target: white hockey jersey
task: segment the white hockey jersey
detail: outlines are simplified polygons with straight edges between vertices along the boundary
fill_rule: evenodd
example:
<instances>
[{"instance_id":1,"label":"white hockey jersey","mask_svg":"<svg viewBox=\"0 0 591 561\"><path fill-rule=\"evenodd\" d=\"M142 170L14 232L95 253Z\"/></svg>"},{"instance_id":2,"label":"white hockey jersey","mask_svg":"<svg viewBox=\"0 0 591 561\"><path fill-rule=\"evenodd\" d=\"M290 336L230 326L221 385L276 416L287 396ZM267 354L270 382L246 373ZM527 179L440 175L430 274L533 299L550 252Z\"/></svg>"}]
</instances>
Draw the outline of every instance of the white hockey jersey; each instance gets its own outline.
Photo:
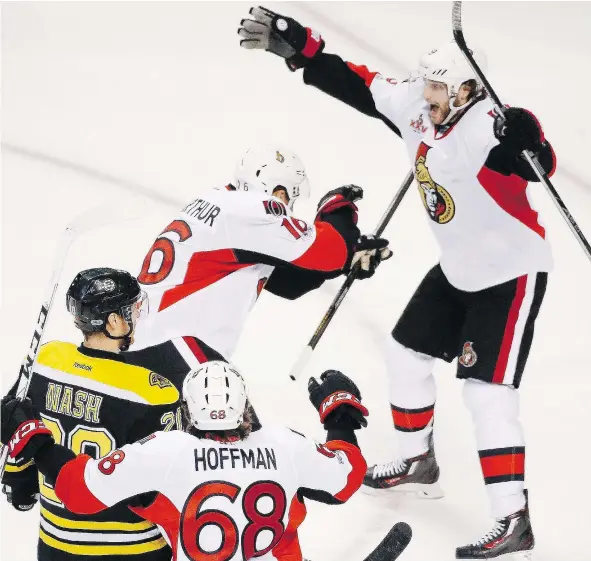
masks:
<instances>
[{"instance_id":1,"label":"white hockey jersey","mask_svg":"<svg viewBox=\"0 0 591 561\"><path fill-rule=\"evenodd\" d=\"M196 337L228 359L233 353L247 316L277 264L288 264L298 268L326 272L338 271L344 267L348 254L346 243L334 227L325 222L310 224L293 216L290 210L278 199L261 193L237 191L224 188L210 190L184 208L180 214L160 235L145 258L138 279L149 296L149 315L139 323L132 350L137 350L180 337Z\"/></svg>"},{"instance_id":2,"label":"white hockey jersey","mask_svg":"<svg viewBox=\"0 0 591 561\"><path fill-rule=\"evenodd\" d=\"M297 529L306 515L302 496L334 503L344 502L360 487L367 466L357 446L341 441L330 441L322 445L284 427L261 428L244 440L231 443L202 439L180 431L159 432L122 448L99 460L80 455L66 464L58 475L54 491L69 509L80 513L93 513L131 497L155 490L158 494L148 507L131 507L133 511L162 527L173 550L175 561L245 561L254 557L264 560L301 561L302 557L297 538Z\"/></svg>"},{"instance_id":3,"label":"white hockey jersey","mask_svg":"<svg viewBox=\"0 0 591 561\"><path fill-rule=\"evenodd\" d=\"M350 68L364 78L373 98L376 109L399 129L412 163L420 195L428 215L430 224L441 250L440 266L450 283L461 290L476 291L531 273L551 271L553 264L551 249L537 213L531 206L527 192L527 181L515 175L505 176L484 166L490 152L498 143L493 131L493 103L487 98L476 102L449 128L441 133L436 131L428 115L429 107L423 96L424 82L422 78L399 83L395 80L348 63Z\"/></svg>"}]
</instances>

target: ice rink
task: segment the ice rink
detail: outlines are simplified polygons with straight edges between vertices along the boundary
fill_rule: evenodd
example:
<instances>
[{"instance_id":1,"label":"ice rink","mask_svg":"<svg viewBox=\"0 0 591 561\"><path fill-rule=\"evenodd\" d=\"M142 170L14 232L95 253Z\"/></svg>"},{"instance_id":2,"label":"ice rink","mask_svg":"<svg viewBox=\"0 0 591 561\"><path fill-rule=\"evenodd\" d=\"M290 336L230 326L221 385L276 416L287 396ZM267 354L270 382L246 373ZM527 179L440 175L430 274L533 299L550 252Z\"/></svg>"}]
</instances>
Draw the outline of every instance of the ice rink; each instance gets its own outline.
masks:
<instances>
[{"instance_id":1,"label":"ice rink","mask_svg":"<svg viewBox=\"0 0 591 561\"><path fill-rule=\"evenodd\" d=\"M229 181L237 159L249 145L273 140L297 152L306 165L312 188L311 202L295 208L302 218L312 219L315 203L326 190L351 182L364 186L366 197L359 205L361 229L371 230L410 167L401 141L385 127L309 87L276 56L239 49L236 29L250 7L249 3L51 3L3 3L2 8L2 238L1 364L3 392L12 384L27 348L51 268L56 244L67 222L82 211L105 204L119 207L149 205L142 219L94 231L77 240L69 255L45 339L79 340L64 305L64 291L76 272L91 266L114 265L137 273L145 253L172 213L207 188ZM369 427L359 435L368 464L393 459L397 449L390 418L385 370L381 356L383 342L423 274L436 262L438 251L414 185L385 232L396 255L369 281L354 286L318 348L305 378L294 384L286 375L342 282L334 281L294 304L264 293L251 315L234 361L247 377L253 401L264 423L278 422L321 439L324 435L307 397L306 379L328 367L341 369L357 381L370 412ZM589 561L590 486L588 481L591 386L589 351L591 344L591 266L543 188L534 184L529 189L553 245L556 264L537 326L537 333L520 393L527 441L527 485L537 546L534 561ZM586 235L591 239L591 184L587 172L591 134L588 119L591 54L591 2L477 2L464 5L464 30L469 45L476 41L488 54L490 80L504 102L528 108L538 115L559 158L553 182ZM470 420L461 400L461 383L454 378L454 365L437 365L436 448L446 497L436 502L358 494L339 508L311 503L301 534L304 556L313 561L361 561L396 520L411 524L415 536L402 561L447 561L453 559L455 547L477 538L492 527ZM406 77L422 52L451 39L451 2L286 2L266 5L322 32L328 51L396 77ZM1 499L1 559L8 561L35 560L39 510L19 514ZM471 246L466 239L466 266L470 266Z\"/></svg>"}]
</instances>

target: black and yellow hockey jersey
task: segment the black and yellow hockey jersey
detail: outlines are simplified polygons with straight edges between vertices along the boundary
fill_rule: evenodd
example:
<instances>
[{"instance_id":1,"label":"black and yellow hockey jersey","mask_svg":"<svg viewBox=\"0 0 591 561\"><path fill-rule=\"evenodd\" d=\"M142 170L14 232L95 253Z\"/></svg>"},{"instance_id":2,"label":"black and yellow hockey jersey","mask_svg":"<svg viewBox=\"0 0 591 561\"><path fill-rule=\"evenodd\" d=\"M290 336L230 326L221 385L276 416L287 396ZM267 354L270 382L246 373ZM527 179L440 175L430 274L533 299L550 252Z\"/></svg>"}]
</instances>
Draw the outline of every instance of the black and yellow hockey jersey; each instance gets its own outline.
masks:
<instances>
[{"instance_id":1,"label":"black and yellow hockey jersey","mask_svg":"<svg viewBox=\"0 0 591 561\"><path fill-rule=\"evenodd\" d=\"M140 439L158 430L170 430L181 426L179 392L168 379L147 369L127 363L123 355L55 341L41 346L28 393L57 442L69 448L77 454L86 453L96 458L109 454L112 450ZM98 557L103 561L127 559L131 561L170 561L172 553L156 526L144 520L122 503L95 515L83 516L74 514L66 510L55 494L52 487L40 476L39 482L41 515L38 557L39 561L89 561ZM3 481L9 485L17 485L37 470L33 464L20 466L11 463L7 468Z\"/></svg>"}]
</instances>

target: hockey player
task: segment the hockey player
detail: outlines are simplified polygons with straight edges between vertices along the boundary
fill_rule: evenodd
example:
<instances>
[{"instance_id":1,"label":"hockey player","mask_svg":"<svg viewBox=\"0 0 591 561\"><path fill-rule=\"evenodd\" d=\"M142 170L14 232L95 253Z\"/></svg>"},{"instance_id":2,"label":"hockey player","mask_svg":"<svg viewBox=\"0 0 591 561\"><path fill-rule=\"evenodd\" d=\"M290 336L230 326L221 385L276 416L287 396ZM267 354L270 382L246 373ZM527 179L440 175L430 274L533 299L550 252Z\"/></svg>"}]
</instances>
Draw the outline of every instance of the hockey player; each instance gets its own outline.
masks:
<instances>
[{"instance_id":1,"label":"hockey player","mask_svg":"<svg viewBox=\"0 0 591 561\"><path fill-rule=\"evenodd\" d=\"M552 261L551 251L543 228L527 198L527 183L538 179L520 154L526 149L535 153L546 172L552 174L555 164L554 154L535 116L521 108L506 109L506 119L496 116L491 102L457 46L451 42L422 56L418 75L399 81L323 52L325 44L319 34L292 19L259 7L250 9L254 19L243 20L238 31L243 48L267 50L285 59L290 70L303 69L303 80L371 117L381 119L405 142L431 228L441 248L440 262L427 273L393 330L386 357L390 383L390 402L401 455L398 460L369 468L364 484L372 488L418 492L425 496L442 496L436 485L440 473L431 444L436 389L432 373L435 360L458 360L457 377L464 379L463 399L472 415L483 475L496 524L480 541L456 549L457 559L492 558L515 552L526 557L535 544L524 489L525 442L519 416L518 392ZM475 50L475 59L482 68L484 57Z\"/></svg>"},{"instance_id":2,"label":"hockey player","mask_svg":"<svg viewBox=\"0 0 591 561\"><path fill-rule=\"evenodd\" d=\"M76 276L66 293L67 309L73 316L76 327L81 330L84 340L80 346L65 342L53 341L43 345L34 364L28 395L52 439L68 448L68 454L81 453L97 458L110 455L117 448L146 436L156 430L171 430L180 418L180 396L178 390L164 377L143 368L127 364L120 351L132 343L137 319L147 303L136 279L125 271L106 268L84 270ZM30 510L41 494L41 515L38 561L81 561L100 558L104 561L131 559L135 561L169 561L173 553L157 528L133 512L123 503L100 513L73 513L65 508L54 487L54 481L39 476L30 456L7 464L3 481L9 500L17 510ZM4 400L9 400L15 392L15 387Z\"/></svg>"},{"instance_id":3,"label":"hockey player","mask_svg":"<svg viewBox=\"0 0 591 561\"><path fill-rule=\"evenodd\" d=\"M247 396L243 378L236 369L220 360L203 364L185 378L183 390L184 409L190 420L189 431L156 432L134 444L126 444L98 461L85 454L77 455L56 442L29 402L3 400L1 435L9 447L10 454L25 461L33 460L68 509L85 516L101 516L115 504L129 504L132 511L163 528L172 547L174 561L246 561L255 557L283 561L301 561L302 557L296 531L305 516L304 498L337 505L347 500L361 485L367 465L358 447L354 431L366 425L367 409L361 404L359 391L354 383L340 372L328 371L322 375L320 384L311 378L309 385L310 400L318 411L327 433L326 444L319 444L285 427L265 427L251 434L251 424L245 409Z\"/></svg>"},{"instance_id":4,"label":"hockey player","mask_svg":"<svg viewBox=\"0 0 591 561\"><path fill-rule=\"evenodd\" d=\"M128 359L136 364L161 371L180 388L185 374L207 360L231 359L248 314L263 289L281 297L294 299L321 285L325 279L335 277L345 272L359 259L361 266L359 278L370 277L381 260L391 255L387 240L359 235L356 203L364 195L360 187L349 185L332 190L321 199L314 223L310 224L292 215L293 203L309 196L309 185L302 162L294 153L272 147L249 149L237 166L234 181L223 189L210 189L185 207L156 240L145 258L138 279L150 298L149 318L141 324Z\"/></svg>"}]
</instances>

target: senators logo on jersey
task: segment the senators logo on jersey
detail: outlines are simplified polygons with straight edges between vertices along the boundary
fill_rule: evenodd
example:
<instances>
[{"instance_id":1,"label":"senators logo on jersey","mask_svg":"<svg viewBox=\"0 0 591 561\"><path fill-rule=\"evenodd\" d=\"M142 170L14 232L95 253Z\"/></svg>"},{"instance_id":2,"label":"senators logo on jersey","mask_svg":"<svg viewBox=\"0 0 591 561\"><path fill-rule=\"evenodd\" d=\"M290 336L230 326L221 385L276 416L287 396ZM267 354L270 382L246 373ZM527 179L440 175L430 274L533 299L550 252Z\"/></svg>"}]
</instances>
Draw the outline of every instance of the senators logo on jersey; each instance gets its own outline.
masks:
<instances>
[{"instance_id":1,"label":"senators logo on jersey","mask_svg":"<svg viewBox=\"0 0 591 561\"><path fill-rule=\"evenodd\" d=\"M422 142L419 146L415 163L415 176L419 186L419 191L425 207L431 219L440 224L445 224L451 221L455 214L455 205L450 193L440 185L434 182L426 164L427 151L431 148Z\"/></svg>"}]
</instances>

